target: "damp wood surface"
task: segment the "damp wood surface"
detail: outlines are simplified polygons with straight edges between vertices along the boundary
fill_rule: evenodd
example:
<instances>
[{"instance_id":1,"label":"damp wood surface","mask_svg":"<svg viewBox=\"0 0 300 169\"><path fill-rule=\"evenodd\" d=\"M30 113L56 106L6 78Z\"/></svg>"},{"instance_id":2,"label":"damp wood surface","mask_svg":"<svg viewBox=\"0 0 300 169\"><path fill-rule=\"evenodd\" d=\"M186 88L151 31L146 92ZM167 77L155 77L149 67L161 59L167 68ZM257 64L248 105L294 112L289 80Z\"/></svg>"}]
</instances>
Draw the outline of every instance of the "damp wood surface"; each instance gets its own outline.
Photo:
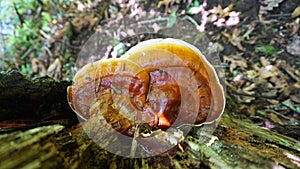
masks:
<instances>
[{"instance_id":1,"label":"damp wood surface","mask_svg":"<svg viewBox=\"0 0 300 169\"><path fill-rule=\"evenodd\" d=\"M16 72L13 71L0 74L0 92L1 108L0 123L2 127L0 130L0 169L25 168L140 168L241 168L299 168L299 164L300 144L298 140L270 130L259 127L249 121L238 119L231 109L235 108L234 102L228 98L227 106L218 126L212 135L198 135L197 132L202 128L194 128L184 141L186 145L183 151L178 151L168 156L152 157L140 159L132 159L118 156L110 153L104 150L96 144L86 135L81 126L69 107L66 99L66 87L71 83L64 81L55 81L50 78L29 79ZM207 142L199 144L199 139L203 139L206 136ZM19 105L31 105L20 109ZM2 128L6 125L15 126L8 128Z\"/></svg>"}]
</instances>

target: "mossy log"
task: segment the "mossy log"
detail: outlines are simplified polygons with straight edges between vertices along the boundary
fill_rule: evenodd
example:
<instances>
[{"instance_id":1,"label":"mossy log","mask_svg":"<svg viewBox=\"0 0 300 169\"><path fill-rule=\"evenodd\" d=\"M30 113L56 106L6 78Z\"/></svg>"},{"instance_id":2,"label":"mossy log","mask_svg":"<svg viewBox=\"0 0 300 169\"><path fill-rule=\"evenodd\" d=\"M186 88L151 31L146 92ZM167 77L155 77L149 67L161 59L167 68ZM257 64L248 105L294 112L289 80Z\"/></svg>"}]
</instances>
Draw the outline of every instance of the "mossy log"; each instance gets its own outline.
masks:
<instances>
[{"instance_id":1,"label":"mossy log","mask_svg":"<svg viewBox=\"0 0 300 169\"><path fill-rule=\"evenodd\" d=\"M25 168L109 168L218 168L300 168L300 142L292 138L282 135L235 118L229 112L228 107L213 135L199 135L196 133L203 128L194 128L184 141L186 147L169 155L134 159L118 156L106 151L96 144L86 135L73 112L68 106L66 99L66 87L71 83L65 81L57 82L48 77L31 80L24 77L18 73L13 71L0 74L0 100L1 104L0 123L2 127L0 130L0 169ZM206 142L201 141L204 137L208 138Z\"/></svg>"}]
</instances>

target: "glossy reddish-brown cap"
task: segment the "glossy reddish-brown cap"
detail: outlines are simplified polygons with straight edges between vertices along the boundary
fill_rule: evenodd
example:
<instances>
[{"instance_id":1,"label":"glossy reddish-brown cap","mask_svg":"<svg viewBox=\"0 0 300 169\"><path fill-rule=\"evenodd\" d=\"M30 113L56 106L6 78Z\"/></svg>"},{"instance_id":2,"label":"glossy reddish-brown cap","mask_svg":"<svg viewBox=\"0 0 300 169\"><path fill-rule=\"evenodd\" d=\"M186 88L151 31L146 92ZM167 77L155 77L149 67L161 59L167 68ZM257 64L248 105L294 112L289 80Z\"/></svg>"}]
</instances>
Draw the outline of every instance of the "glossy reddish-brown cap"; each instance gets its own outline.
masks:
<instances>
[{"instance_id":1,"label":"glossy reddish-brown cap","mask_svg":"<svg viewBox=\"0 0 300 169\"><path fill-rule=\"evenodd\" d=\"M200 51L199 49L192 45L184 41L178 39L168 38L166 39L153 39L139 43L139 44L133 47L125 54L125 58L127 58L140 65L143 67L169 67L174 66L178 67L183 66L188 66L195 75L195 77L198 81L201 86L202 90L199 91L198 95L201 99L199 105L199 109L198 116L195 122L197 124L210 123L215 121L221 116L224 111L225 105L225 97L223 88L220 82L217 74L214 68ZM187 86L186 81L180 81L181 85ZM209 96L205 98L202 96ZM188 114L185 116L188 118Z\"/></svg>"},{"instance_id":2,"label":"glossy reddish-brown cap","mask_svg":"<svg viewBox=\"0 0 300 169\"><path fill-rule=\"evenodd\" d=\"M107 60L94 62L86 65L78 71L73 79L73 85L68 87L68 101L71 107L78 116L85 120L87 120L93 115L101 113L104 118L112 125L118 124L116 130L125 131L133 125L135 121L145 121L150 124L156 124L157 120L156 115L151 111L142 111L145 113L140 117L140 113L145 106L146 95L148 91L149 76L147 72L143 70L140 66L127 59L109 59ZM138 115L141 119L135 119Z\"/></svg>"},{"instance_id":3,"label":"glossy reddish-brown cap","mask_svg":"<svg viewBox=\"0 0 300 169\"><path fill-rule=\"evenodd\" d=\"M224 111L225 101L223 88L220 83L216 72L213 67L201 53L197 48L181 40L168 38L169 39L155 39L142 42L132 48L121 58L94 62L86 65L77 72L73 80L73 85L68 87L68 100L71 107L81 118L87 120L94 114L100 113L113 128L127 135L133 135L128 132L131 127L137 123L147 123L150 127L157 128L167 128L177 121L177 125L188 123L192 122L200 125L206 123L210 123L218 119Z\"/></svg>"}]
</instances>

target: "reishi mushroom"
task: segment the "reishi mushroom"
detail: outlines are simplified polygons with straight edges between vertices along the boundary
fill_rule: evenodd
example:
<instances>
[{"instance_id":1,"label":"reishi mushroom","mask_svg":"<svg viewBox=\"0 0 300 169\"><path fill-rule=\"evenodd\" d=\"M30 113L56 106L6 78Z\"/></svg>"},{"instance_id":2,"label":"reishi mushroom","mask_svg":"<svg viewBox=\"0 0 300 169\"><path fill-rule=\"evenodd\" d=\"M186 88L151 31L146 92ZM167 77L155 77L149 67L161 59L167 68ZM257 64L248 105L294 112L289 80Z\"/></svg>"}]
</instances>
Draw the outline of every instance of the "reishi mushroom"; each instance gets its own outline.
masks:
<instances>
[{"instance_id":1,"label":"reishi mushroom","mask_svg":"<svg viewBox=\"0 0 300 169\"><path fill-rule=\"evenodd\" d=\"M178 39L166 38L168 39L155 39L144 41L131 48L122 58L110 59L97 61L86 65L78 71L73 79L73 85L68 87L68 100L71 107L76 113L79 116L85 120L89 119L91 115L100 112L107 122L116 130L128 136L134 136L131 129L137 124L143 125L145 124L152 129L166 129L173 125L175 127L185 124L201 125L207 123L211 123L215 121L220 117L224 110L225 102L224 92L216 72L212 66L195 46Z\"/></svg>"}]
</instances>

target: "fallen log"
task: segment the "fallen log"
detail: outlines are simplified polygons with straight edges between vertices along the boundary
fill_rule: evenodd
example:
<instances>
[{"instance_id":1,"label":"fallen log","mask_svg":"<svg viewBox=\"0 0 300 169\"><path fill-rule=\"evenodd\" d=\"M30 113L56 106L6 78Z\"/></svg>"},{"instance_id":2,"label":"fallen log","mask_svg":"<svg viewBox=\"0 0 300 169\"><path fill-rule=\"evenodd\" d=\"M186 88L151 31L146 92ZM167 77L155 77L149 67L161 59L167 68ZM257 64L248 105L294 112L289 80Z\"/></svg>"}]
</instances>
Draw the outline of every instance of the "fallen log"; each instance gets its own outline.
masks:
<instances>
[{"instance_id":1,"label":"fallen log","mask_svg":"<svg viewBox=\"0 0 300 169\"><path fill-rule=\"evenodd\" d=\"M208 132L203 131L204 127L195 127L184 140L181 148L174 152L168 155L144 158L132 158L122 157L111 153L103 149L87 136L77 118L69 107L66 98L66 87L71 83L66 81L55 81L48 77L33 79L28 79L13 70L12 72L0 73L0 122L1 126L0 131L0 169L21 168L214 168L300 168L300 142L294 139L278 133L257 126L248 122L237 119L230 113L235 105L229 105L221 119L218 126L212 135ZM234 102L229 101L228 104L234 104ZM209 126L205 128L210 130Z\"/></svg>"}]
</instances>

